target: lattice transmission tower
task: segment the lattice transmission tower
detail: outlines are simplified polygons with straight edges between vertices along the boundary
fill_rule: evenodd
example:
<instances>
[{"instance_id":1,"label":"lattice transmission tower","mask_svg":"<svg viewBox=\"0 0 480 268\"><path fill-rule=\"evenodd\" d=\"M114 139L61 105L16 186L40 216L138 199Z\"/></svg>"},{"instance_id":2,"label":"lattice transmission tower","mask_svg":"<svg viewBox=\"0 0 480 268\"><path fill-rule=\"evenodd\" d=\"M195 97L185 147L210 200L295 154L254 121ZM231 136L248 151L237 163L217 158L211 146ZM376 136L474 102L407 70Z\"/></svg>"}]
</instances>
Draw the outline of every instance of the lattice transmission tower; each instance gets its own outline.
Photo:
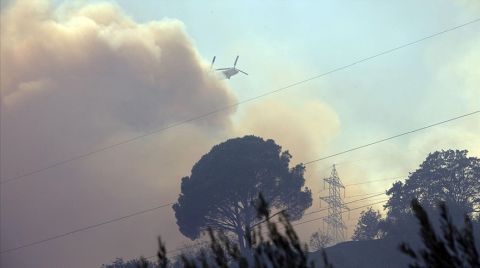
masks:
<instances>
[{"instance_id":1,"label":"lattice transmission tower","mask_svg":"<svg viewBox=\"0 0 480 268\"><path fill-rule=\"evenodd\" d=\"M327 183L328 185L328 196L320 197L320 203L322 200L327 203L328 207L328 216L323 220L327 225L327 233L331 238L333 243L345 241L345 232L347 228L343 220L342 214L345 210L350 210L344 203L341 194L342 188L345 194L345 187L342 183L340 179L336 170L335 165L333 165L332 171L330 177L324 179L324 190Z\"/></svg>"}]
</instances>

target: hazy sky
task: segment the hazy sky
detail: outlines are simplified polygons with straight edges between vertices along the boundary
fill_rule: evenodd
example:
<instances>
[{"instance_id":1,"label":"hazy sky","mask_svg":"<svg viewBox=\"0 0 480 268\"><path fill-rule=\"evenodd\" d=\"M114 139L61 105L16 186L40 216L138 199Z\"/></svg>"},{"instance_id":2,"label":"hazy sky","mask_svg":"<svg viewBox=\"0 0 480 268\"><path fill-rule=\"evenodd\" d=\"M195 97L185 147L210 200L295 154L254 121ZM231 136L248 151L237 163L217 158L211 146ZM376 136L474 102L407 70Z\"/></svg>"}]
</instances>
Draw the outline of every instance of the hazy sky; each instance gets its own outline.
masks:
<instances>
[{"instance_id":1,"label":"hazy sky","mask_svg":"<svg viewBox=\"0 0 480 268\"><path fill-rule=\"evenodd\" d=\"M123 1L90 1L2 1L0 63L2 104L1 155L1 179L5 180L166 126L288 85L469 21L480 18L480 3L476 0L384 1L242 1ZM246 104L115 148L1 185L1 249L4 250L176 200L181 177L188 175L193 164L214 145L233 137L251 134L273 139L294 155L293 163L304 162L479 109L480 105L480 23L476 23ZM97 267L118 257L129 258L154 255L157 235L162 235L169 250L189 242L178 230L171 207L1 255L1 267ZM476 115L425 131L307 166L307 185L313 189L314 201L311 211L318 209L323 177L327 176L331 165L337 162L340 175L345 185L404 175L416 168L429 152L439 149L468 149L471 155L480 155L480 116ZM220 81L209 73L210 60L217 55L216 67L229 67L239 54L238 66L249 76L238 75L227 81ZM346 196L384 191L393 181L378 182L347 187ZM304 240L323 225L318 221L303 225L299 232ZM346 218L351 234L358 211ZM355 208L383 197L352 204Z\"/></svg>"}]
</instances>

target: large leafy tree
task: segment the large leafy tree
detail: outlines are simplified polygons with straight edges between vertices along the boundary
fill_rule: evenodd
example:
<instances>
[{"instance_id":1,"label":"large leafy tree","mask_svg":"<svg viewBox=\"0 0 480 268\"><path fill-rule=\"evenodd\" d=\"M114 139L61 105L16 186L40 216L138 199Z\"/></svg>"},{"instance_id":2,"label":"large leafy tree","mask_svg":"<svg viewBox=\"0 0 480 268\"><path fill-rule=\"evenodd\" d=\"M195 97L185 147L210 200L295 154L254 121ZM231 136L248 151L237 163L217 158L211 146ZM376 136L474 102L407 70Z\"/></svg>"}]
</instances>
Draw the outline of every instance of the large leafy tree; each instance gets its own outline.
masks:
<instances>
[{"instance_id":1,"label":"large leafy tree","mask_svg":"<svg viewBox=\"0 0 480 268\"><path fill-rule=\"evenodd\" d=\"M256 222L256 211L253 203L261 192L269 204L269 209L285 209L292 220L299 219L312 202L311 191L304 186L305 181L304 176L305 167L301 164L289 168L291 156L272 140L267 140L254 136L246 136L241 138L234 138L215 146L194 165L190 176L182 178L181 191L177 202L173 206L178 225L182 234L193 240L198 238L203 231L208 228L236 234L240 247L245 247L244 235L246 231Z\"/></svg>"},{"instance_id":2,"label":"large leafy tree","mask_svg":"<svg viewBox=\"0 0 480 268\"><path fill-rule=\"evenodd\" d=\"M366 210L361 212L359 219L355 228L354 233L352 236L352 240L357 240L357 241L378 239L383 237L383 234L381 230L382 218L380 211L374 210L370 207Z\"/></svg>"},{"instance_id":3,"label":"large leafy tree","mask_svg":"<svg viewBox=\"0 0 480 268\"><path fill-rule=\"evenodd\" d=\"M411 200L416 199L428 211L435 211L440 201L445 203L451 210L454 219L463 219L464 213L471 216L480 212L480 159L475 157L467 157L467 150L442 150L429 154L426 159L415 172L411 173L404 183L400 182L396 182L386 193L391 197L385 206L388 210L387 219L388 232L396 232L401 227L415 226L412 221L412 211L410 205ZM405 233L405 229L399 231Z\"/></svg>"}]
</instances>

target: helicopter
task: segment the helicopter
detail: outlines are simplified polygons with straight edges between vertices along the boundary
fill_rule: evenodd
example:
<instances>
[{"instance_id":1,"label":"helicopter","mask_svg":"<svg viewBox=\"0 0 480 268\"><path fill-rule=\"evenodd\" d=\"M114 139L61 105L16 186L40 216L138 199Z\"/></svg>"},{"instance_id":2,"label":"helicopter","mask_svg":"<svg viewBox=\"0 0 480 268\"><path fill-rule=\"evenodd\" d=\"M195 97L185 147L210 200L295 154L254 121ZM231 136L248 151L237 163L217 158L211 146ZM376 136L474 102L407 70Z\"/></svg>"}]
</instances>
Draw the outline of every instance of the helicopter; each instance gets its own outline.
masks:
<instances>
[{"instance_id":1,"label":"helicopter","mask_svg":"<svg viewBox=\"0 0 480 268\"><path fill-rule=\"evenodd\" d=\"M230 79L233 76L240 72L246 75L248 75L247 73L241 70L236 68L236 65L239 58L239 56L237 56L234 62L234 63L233 67L226 68L222 68L214 69L216 71L221 71L226 79ZM214 55L211 65L211 70L213 67L213 65L215 61L216 57Z\"/></svg>"}]
</instances>

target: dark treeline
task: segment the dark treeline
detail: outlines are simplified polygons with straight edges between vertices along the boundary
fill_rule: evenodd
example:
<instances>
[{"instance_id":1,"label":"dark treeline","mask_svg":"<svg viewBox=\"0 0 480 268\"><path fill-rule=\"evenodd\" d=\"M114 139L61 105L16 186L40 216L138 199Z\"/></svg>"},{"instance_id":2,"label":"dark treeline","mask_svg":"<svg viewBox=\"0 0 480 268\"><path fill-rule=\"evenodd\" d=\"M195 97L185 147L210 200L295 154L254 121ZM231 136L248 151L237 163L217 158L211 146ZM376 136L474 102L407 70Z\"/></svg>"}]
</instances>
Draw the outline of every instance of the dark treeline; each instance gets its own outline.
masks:
<instances>
[{"instance_id":1,"label":"dark treeline","mask_svg":"<svg viewBox=\"0 0 480 268\"><path fill-rule=\"evenodd\" d=\"M393 239L399 241L410 241L414 244L420 242L416 220L410 204L411 200L416 199L430 217L434 219L434 227L437 231L441 228L440 221L442 214L442 210L438 203L443 202L450 209L452 222L458 226L464 225L463 221L465 214L474 220L474 225L478 225L480 208L480 160L475 157L468 157L466 150L447 150L430 153L416 171L412 172L404 182L395 182L387 192L389 199L384 207L387 212L384 219L381 213L370 208L362 212L353 235L352 240L369 240L383 238ZM476 228L478 238L478 228Z\"/></svg>"}]
</instances>

